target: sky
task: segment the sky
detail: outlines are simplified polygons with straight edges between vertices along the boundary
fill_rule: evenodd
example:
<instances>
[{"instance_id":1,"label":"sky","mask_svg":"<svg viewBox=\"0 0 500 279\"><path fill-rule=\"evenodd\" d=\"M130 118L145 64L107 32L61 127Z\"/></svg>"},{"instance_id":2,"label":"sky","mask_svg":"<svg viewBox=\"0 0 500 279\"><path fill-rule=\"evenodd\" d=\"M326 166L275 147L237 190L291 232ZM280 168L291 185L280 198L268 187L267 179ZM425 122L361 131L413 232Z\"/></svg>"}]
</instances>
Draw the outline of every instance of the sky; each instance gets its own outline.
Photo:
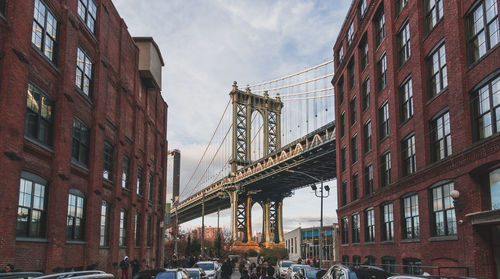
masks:
<instances>
[{"instance_id":1,"label":"sky","mask_svg":"<svg viewBox=\"0 0 500 279\"><path fill-rule=\"evenodd\" d=\"M132 36L152 36L159 46L165 63L162 74L162 94L169 107L168 116L167 138L170 149L179 149L181 153L181 188L194 169L226 105L233 81L241 85L265 81L297 72L333 58L332 48L352 0L274 0L168 0L113 0L114 4ZM295 191L294 196L284 200L284 231L300 227L319 226L320 201L309 187ZM336 180L327 183L333 190L325 200L324 215L324 225L336 223L337 194ZM253 232L262 231L262 210L258 204L252 208ZM229 222L229 211L221 211L220 220L221 226L227 227ZM182 225L183 230L201 226L201 221L197 219ZM217 226L217 220L215 213L205 218L205 225Z\"/></svg>"}]
</instances>

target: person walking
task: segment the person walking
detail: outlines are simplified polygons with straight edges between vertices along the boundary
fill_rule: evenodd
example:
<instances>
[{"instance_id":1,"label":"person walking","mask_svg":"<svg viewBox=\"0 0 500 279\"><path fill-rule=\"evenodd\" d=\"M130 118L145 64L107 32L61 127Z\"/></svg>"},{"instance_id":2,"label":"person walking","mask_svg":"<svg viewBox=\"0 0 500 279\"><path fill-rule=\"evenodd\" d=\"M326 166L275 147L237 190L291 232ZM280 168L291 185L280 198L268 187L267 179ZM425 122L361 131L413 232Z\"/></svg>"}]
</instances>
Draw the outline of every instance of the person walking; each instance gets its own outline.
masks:
<instances>
[{"instance_id":1,"label":"person walking","mask_svg":"<svg viewBox=\"0 0 500 279\"><path fill-rule=\"evenodd\" d=\"M136 258L131 262L132 272L132 278L134 278L134 277L140 270L140 263L138 259Z\"/></svg>"},{"instance_id":2,"label":"person walking","mask_svg":"<svg viewBox=\"0 0 500 279\"><path fill-rule=\"evenodd\" d=\"M232 272L232 267L230 259L227 259L223 265L222 266L222 279L230 279Z\"/></svg>"},{"instance_id":3,"label":"person walking","mask_svg":"<svg viewBox=\"0 0 500 279\"><path fill-rule=\"evenodd\" d=\"M128 279L128 274L129 264L130 266L128 259L129 259L128 256L125 256L123 260L121 261L119 267L120 265L121 273L121 279Z\"/></svg>"},{"instance_id":4,"label":"person walking","mask_svg":"<svg viewBox=\"0 0 500 279\"><path fill-rule=\"evenodd\" d=\"M250 279L249 272L247 268L245 267L243 267L240 272L241 274L241 275L240 279Z\"/></svg>"}]
</instances>

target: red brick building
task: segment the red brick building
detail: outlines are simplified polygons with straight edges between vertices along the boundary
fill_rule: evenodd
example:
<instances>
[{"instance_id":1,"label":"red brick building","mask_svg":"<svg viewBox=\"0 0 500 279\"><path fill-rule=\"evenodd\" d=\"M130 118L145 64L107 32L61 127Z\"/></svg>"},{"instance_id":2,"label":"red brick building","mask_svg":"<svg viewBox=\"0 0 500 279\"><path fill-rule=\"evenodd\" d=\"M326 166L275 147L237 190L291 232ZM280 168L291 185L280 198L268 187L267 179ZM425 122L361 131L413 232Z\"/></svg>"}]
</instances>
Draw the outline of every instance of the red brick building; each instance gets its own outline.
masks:
<instances>
[{"instance_id":1,"label":"red brick building","mask_svg":"<svg viewBox=\"0 0 500 279\"><path fill-rule=\"evenodd\" d=\"M165 202L167 105L161 95L161 70L163 63L160 51L152 38L131 38L125 23L110 0L0 0L0 176L0 184L0 266L11 263L21 270L85 269L95 264L98 269L114 272L118 269L117 265L125 255L142 260L142 266L159 266L162 261L162 228Z\"/></svg>"},{"instance_id":2,"label":"red brick building","mask_svg":"<svg viewBox=\"0 0 500 279\"><path fill-rule=\"evenodd\" d=\"M340 256L345 263L371 263L399 273L460 274L488 278L500 278L500 61L499 4L497 0L476 0L450 1L438 0L410 1L354 0L334 47L335 73L332 81L336 94L338 209L337 213L341 227ZM460 195L455 201L451 193Z\"/></svg>"}]
</instances>

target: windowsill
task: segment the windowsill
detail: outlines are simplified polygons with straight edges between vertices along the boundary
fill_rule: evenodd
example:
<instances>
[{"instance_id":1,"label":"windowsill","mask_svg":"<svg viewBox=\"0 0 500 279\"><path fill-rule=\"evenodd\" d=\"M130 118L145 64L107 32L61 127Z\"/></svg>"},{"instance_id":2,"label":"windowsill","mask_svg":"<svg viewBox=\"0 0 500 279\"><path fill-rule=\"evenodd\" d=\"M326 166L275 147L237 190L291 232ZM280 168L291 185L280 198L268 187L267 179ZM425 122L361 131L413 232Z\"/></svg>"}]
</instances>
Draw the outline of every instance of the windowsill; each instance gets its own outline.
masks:
<instances>
[{"instance_id":1,"label":"windowsill","mask_svg":"<svg viewBox=\"0 0 500 279\"><path fill-rule=\"evenodd\" d=\"M380 244L385 245L390 245L394 244L394 241L392 240L384 240L386 241L381 241Z\"/></svg>"},{"instance_id":2,"label":"windowsill","mask_svg":"<svg viewBox=\"0 0 500 279\"><path fill-rule=\"evenodd\" d=\"M410 55L402 64L398 66L397 72L401 71L411 58L412 56ZM399 56L397 60L398 64L400 63L399 60Z\"/></svg>"},{"instance_id":3,"label":"windowsill","mask_svg":"<svg viewBox=\"0 0 500 279\"><path fill-rule=\"evenodd\" d=\"M389 135L387 135L385 136L379 140L379 143L381 143L387 139L388 137L389 139Z\"/></svg>"},{"instance_id":4,"label":"windowsill","mask_svg":"<svg viewBox=\"0 0 500 279\"><path fill-rule=\"evenodd\" d=\"M425 37L423 41L425 42L425 41L433 32L440 24L443 21L444 17L443 15L439 20L432 28L427 31L426 30L426 34ZM423 20L424 22L424 27L425 29L427 24L426 20L425 15Z\"/></svg>"},{"instance_id":5,"label":"windowsill","mask_svg":"<svg viewBox=\"0 0 500 279\"><path fill-rule=\"evenodd\" d=\"M131 192L130 188L125 188L121 187L122 193L124 193L128 195L131 193Z\"/></svg>"},{"instance_id":6,"label":"windowsill","mask_svg":"<svg viewBox=\"0 0 500 279\"><path fill-rule=\"evenodd\" d=\"M442 89L442 90L438 92L433 96L426 102L426 105L429 105L431 103L440 96L446 91L448 90L448 86L446 86L446 87Z\"/></svg>"},{"instance_id":7,"label":"windowsill","mask_svg":"<svg viewBox=\"0 0 500 279\"><path fill-rule=\"evenodd\" d=\"M91 106L93 106L93 104L92 100L90 96L90 92L89 91L89 95L86 95L83 91L83 90L79 88L75 85L75 89L84 100ZM90 90L90 88L88 89Z\"/></svg>"},{"instance_id":8,"label":"windowsill","mask_svg":"<svg viewBox=\"0 0 500 279\"><path fill-rule=\"evenodd\" d=\"M33 242L44 243L48 243L48 240L46 238L28 237L16 237L16 241L23 242Z\"/></svg>"},{"instance_id":9,"label":"windowsill","mask_svg":"<svg viewBox=\"0 0 500 279\"><path fill-rule=\"evenodd\" d=\"M90 172L89 168L81 163L72 158L71 160L71 164L87 172Z\"/></svg>"},{"instance_id":10,"label":"windowsill","mask_svg":"<svg viewBox=\"0 0 500 279\"><path fill-rule=\"evenodd\" d=\"M468 72L474 68L479 64L485 59L498 48L500 47L500 43L497 43L494 47L490 48L486 53L475 61L469 64L467 69L466 71Z\"/></svg>"},{"instance_id":11,"label":"windowsill","mask_svg":"<svg viewBox=\"0 0 500 279\"><path fill-rule=\"evenodd\" d=\"M105 249L109 250L111 248L108 246L99 246L99 249Z\"/></svg>"},{"instance_id":12,"label":"windowsill","mask_svg":"<svg viewBox=\"0 0 500 279\"><path fill-rule=\"evenodd\" d=\"M372 149L369 150L365 152L364 153L365 156L371 153L372 151Z\"/></svg>"},{"instance_id":13,"label":"windowsill","mask_svg":"<svg viewBox=\"0 0 500 279\"><path fill-rule=\"evenodd\" d=\"M428 238L429 242L444 241L454 241L458 240L458 236L456 235L449 235L445 236L436 236Z\"/></svg>"},{"instance_id":14,"label":"windowsill","mask_svg":"<svg viewBox=\"0 0 500 279\"><path fill-rule=\"evenodd\" d=\"M365 240L364 244L367 245L375 245L376 244L375 241L370 241L366 242Z\"/></svg>"},{"instance_id":15,"label":"windowsill","mask_svg":"<svg viewBox=\"0 0 500 279\"><path fill-rule=\"evenodd\" d=\"M24 135L24 139L37 146L51 153L54 153L54 150L50 147L37 140L30 137L26 135Z\"/></svg>"},{"instance_id":16,"label":"windowsill","mask_svg":"<svg viewBox=\"0 0 500 279\"><path fill-rule=\"evenodd\" d=\"M399 242L404 243L419 243L420 241L420 239L403 239Z\"/></svg>"},{"instance_id":17,"label":"windowsill","mask_svg":"<svg viewBox=\"0 0 500 279\"><path fill-rule=\"evenodd\" d=\"M375 49L375 53L378 52L379 48L383 45L383 43L385 40L386 36L384 36L384 37L378 44Z\"/></svg>"},{"instance_id":18,"label":"windowsill","mask_svg":"<svg viewBox=\"0 0 500 279\"><path fill-rule=\"evenodd\" d=\"M86 241L78 240L66 240L66 243L69 244L80 245L84 245L88 243Z\"/></svg>"},{"instance_id":19,"label":"windowsill","mask_svg":"<svg viewBox=\"0 0 500 279\"><path fill-rule=\"evenodd\" d=\"M413 115L412 115L407 119L405 120L400 123L399 128L400 128L410 121L412 118L413 120Z\"/></svg>"},{"instance_id":20,"label":"windowsill","mask_svg":"<svg viewBox=\"0 0 500 279\"><path fill-rule=\"evenodd\" d=\"M114 182L105 178L103 178L103 185L105 188L112 189L114 185L113 183Z\"/></svg>"},{"instance_id":21,"label":"windowsill","mask_svg":"<svg viewBox=\"0 0 500 279\"><path fill-rule=\"evenodd\" d=\"M378 94L381 95L387 87L387 83L386 85L383 85L385 86L379 89L378 90Z\"/></svg>"},{"instance_id":22,"label":"windowsill","mask_svg":"<svg viewBox=\"0 0 500 279\"><path fill-rule=\"evenodd\" d=\"M54 63L55 62L51 60L43 54L43 52L32 44L31 45L33 50L39 54L42 58L43 59L57 72L60 73L59 69L57 67ZM55 52L54 55L56 54Z\"/></svg>"},{"instance_id":23,"label":"windowsill","mask_svg":"<svg viewBox=\"0 0 500 279\"><path fill-rule=\"evenodd\" d=\"M126 246L119 246L119 249L126 249L128 247Z\"/></svg>"},{"instance_id":24,"label":"windowsill","mask_svg":"<svg viewBox=\"0 0 500 279\"><path fill-rule=\"evenodd\" d=\"M358 242L359 243L353 243L350 245L354 246L358 246L362 245Z\"/></svg>"},{"instance_id":25,"label":"windowsill","mask_svg":"<svg viewBox=\"0 0 500 279\"><path fill-rule=\"evenodd\" d=\"M348 247L350 245L348 244L341 244L342 247Z\"/></svg>"},{"instance_id":26,"label":"windowsill","mask_svg":"<svg viewBox=\"0 0 500 279\"><path fill-rule=\"evenodd\" d=\"M80 24L84 26L85 29L88 33L95 41L97 44L97 40L96 36L85 23L83 19L82 19L79 14L78 16L77 16L80 21ZM95 23L94 21L94 29L97 25L97 18Z\"/></svg>"}]
</instances>

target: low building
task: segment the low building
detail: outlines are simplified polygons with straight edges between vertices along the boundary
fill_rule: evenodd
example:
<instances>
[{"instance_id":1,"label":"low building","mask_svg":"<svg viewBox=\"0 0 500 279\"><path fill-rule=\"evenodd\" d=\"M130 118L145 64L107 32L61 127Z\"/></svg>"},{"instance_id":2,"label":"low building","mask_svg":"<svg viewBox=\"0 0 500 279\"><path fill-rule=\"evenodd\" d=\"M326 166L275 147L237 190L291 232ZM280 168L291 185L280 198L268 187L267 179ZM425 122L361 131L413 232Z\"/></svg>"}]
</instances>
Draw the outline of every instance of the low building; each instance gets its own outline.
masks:
<instances>
[{"instance_id":1,"label":"low building","mask_svg":"<svg viewBox=\"0 0 500 279\"><path fill-rule=\"evenodd\" d=\"M289 232L285 233L285 246L289 253L289 259L295 261L314 257L318 259L320 258L319 236L319 227L302 228L300 227ZM338 228L338 223L331 226L323 226L323 261L331 263L338 261L338 244L337 237L339 233Z\"/></svg>"}]
</instances>

